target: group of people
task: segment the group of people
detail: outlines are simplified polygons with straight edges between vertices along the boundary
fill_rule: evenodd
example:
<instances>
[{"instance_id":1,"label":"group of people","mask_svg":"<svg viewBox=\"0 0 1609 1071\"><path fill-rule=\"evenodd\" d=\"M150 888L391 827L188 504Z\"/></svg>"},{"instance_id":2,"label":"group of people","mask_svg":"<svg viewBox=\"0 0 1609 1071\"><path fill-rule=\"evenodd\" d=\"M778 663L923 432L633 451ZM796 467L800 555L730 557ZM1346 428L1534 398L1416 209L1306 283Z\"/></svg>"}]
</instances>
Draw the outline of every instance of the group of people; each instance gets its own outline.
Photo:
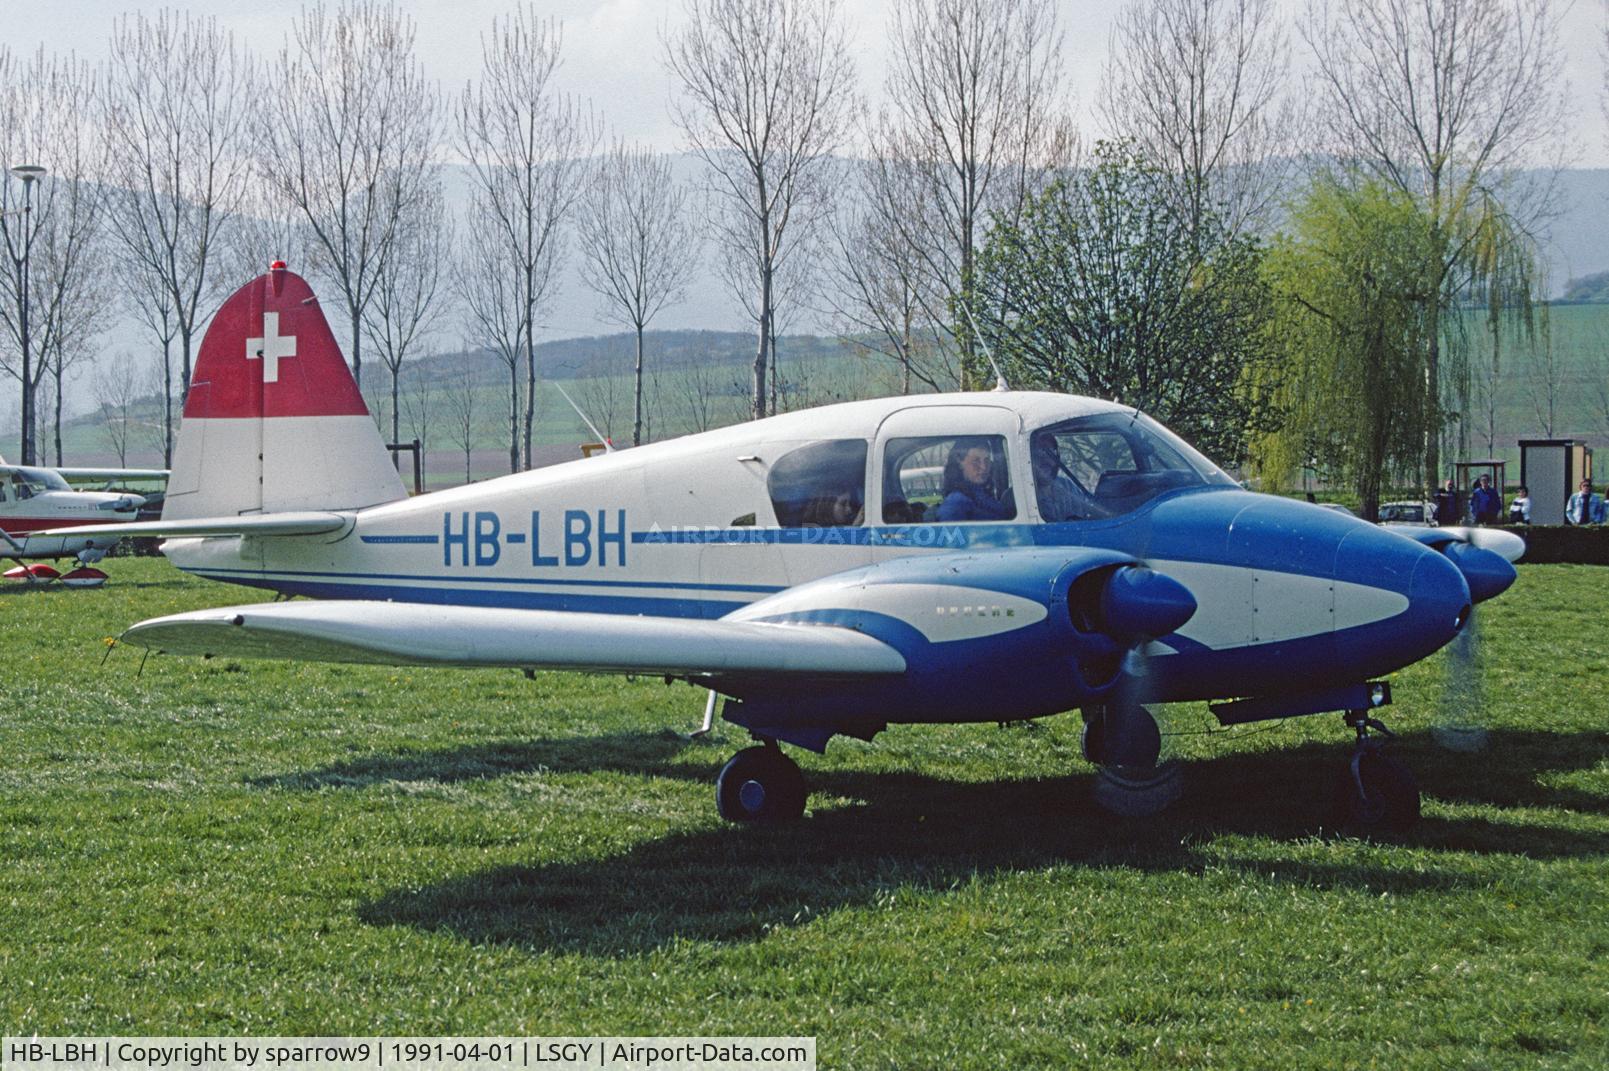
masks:
<instances>
[{"instance_id":1,"label":"group of people","mask_svg":"<svg viewBox=\"0 0 1609 1071\"><path fill-rule=\"evenodd\" d=\"M1492 486L1490 475L1481 475L1469 493L1467 518L1480 525L1497 524L1505 520L1511 524L1529 524L1531 520L1531 499L1526 487L1521 486L1505 512L1501 492ZM1582 479L1577 492L1569 498L1565 512L1565 523L1571 525L1601 524L1609 522L1609 514L1604 497L1592 492L1590 480ZM1453 480L1448 478L1443 488L1436 493L1435 512L1437 525L1456 525L1466 519L1459 509L1458 497Z\"/></svg>"}]
</instances>

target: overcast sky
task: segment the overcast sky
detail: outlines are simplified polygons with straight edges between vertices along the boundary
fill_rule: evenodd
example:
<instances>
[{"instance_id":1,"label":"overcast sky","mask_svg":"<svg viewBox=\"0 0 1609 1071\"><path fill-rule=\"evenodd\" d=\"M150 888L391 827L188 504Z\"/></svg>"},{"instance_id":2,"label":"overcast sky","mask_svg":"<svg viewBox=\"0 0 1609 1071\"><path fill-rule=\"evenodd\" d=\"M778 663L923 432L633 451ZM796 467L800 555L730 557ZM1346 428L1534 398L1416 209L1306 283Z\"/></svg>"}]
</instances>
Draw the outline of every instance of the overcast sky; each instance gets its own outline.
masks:
<instances>
[{"instance_id":1,"label":"overcast sky","mask_svg":"<svg viewBox=\"0 0 1609 1071\"><path fill-rule=\"evenodd\" d=\"M562 80L568 89L593 101L616 135L669 152L681 144L666 107L670 83L660 60L659 33L679 19L682 0L544 0L537 10L562 20L566 29ZM195 0L189 3L141 4L128 0L4 0L4 42L15 50L73 50L95 61L105 56L107 35L117 14L140 7L153 10L166 6L215 16L261 55L279 49L301 4L287 0ZM494 17L511 9L510 0L401 0L418 24L418 53L430 74L455 91L479 69L480 35ZM1576 0L1565 21L1566 74L1576 98L1586 103L1574 117L1581 136L1574 152L1577 166L1609 166L1604 120L1597 104L1602 80L1603 0ZM1061 0L1060 9L1072 103L1085 135L1096 133L1093 107L1113 16L1123 0ZM845 0L861 86L874 94L881 88L886 60L886 26L890 0ZM1284 0L1286 11L1301 10L1301 0Z\"/></svg>"}]
</instances>

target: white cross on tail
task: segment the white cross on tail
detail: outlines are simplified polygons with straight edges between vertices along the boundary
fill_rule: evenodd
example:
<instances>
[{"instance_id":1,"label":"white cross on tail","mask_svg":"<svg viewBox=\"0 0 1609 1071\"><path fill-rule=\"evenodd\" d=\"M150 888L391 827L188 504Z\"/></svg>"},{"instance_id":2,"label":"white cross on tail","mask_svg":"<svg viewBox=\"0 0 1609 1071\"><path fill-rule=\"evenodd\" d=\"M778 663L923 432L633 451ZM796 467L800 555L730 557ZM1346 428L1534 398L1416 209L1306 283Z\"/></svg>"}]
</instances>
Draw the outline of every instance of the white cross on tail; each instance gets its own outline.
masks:
<instances>
[{"instance_id":1,"label":"white cross on tail","mask_svg":"<svg viewBox=\"0 0 1609 1071\"><path fill-rule=\"evenodd\" d=\"M278 334L279 312L264 312L263 317L263 336L246 339L246 356L248 360L261 358L264 362L263 383L278 382L278 363L281 358L297 356L296 336L282 336Z\"/></svg>"}]
</instances>

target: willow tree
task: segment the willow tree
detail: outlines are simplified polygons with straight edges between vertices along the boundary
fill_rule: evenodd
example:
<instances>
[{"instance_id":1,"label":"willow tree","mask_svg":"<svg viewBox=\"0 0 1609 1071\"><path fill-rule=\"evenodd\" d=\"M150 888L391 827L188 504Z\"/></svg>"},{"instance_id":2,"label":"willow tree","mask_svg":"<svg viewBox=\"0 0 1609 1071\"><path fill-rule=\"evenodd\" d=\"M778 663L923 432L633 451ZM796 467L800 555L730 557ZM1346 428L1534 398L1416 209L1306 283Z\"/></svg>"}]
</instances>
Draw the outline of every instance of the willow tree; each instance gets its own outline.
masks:
<instances>
[{"instance_id":1,"label":"willow tree","mask_svg":"<svg viewBox=\"0 0 1609 1071\"><path fill-rule=\"evenodd\" d=\"M1411 200L1428 222L1431 244L1424 250L1433 286L1426 300L1431 325L1422 369L1429 382L1421 428L1422 479L1428 484L1439 476L1441 439L1446 421L1443 406L1442 335L1458 313L1458 263L1470 254L1464 243L1483 197L1497 191L1509 210L1530 218L1545 210L1547 182L1523 176L1526 169L1545 165L1565 142L1567 99L1562 83L1563 55L1559 47L1560 22L1567 6L1559 0L1310 0L1301 30L1312 50L1315 67L1312 91L1322 152L1362 167L1377 184Z\"/></svg>"},{"instance_id":2,"label":"willow tree","mask_svg":"<svg viewBox=\"0 0 1609 1071\"><path fill-rule=\"evenodd\" d=\"M1257 444L1263 474L1276 482L1292 459L1310 460L1354 485L1366 519L1374 520L1386 480L1416 477L1433 407L1427 403L1426 356L1436 329L1432 298L1441 282L1433 251L1438 240L1433 219L1408 195L1375 181L1351 185L1320 179L1294 208L1286 231L1273 242L1265 270L1276 297L1269 337L1284 355L1283 377L1276 391L1288 417L1283 428Z\"/></svg>"}]
</instances>

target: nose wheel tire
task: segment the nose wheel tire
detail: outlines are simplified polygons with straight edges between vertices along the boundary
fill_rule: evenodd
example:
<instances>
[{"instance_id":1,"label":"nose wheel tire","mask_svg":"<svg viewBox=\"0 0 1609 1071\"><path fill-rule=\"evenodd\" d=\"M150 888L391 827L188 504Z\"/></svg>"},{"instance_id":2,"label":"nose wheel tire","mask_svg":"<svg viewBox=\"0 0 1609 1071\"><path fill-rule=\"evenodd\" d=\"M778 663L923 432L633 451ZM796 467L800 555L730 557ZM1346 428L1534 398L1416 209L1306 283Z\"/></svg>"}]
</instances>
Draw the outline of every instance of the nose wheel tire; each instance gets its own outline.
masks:
<instances>
[{"instance_id":1,"label":"nose wheel tire","mask_svg":"<svg viewBox=\"0 0 1609 1071\"><path fill-rule=\"evenodd\" d=\"M1415 778L1405 766L1375 750L1366 750L1356 754L1337 784L1336 815L1339 830L1348 835L1397 834L1405 832L1420 820L1421 798Z\"/></svg>"},{"instance_id":2,"label":"nose wheel tire","mask_svg":"<svg viewBox=\"0 0 1609 1071\"><path fill-rule=\"evenodd\" d=\"M718 775L716 786L717 808L722 817L735 822L778 822L796 819L802 815L807 794L803 776L797 764L773 744L744 749L732 757Z\"/></svg>"}]
</instances>

